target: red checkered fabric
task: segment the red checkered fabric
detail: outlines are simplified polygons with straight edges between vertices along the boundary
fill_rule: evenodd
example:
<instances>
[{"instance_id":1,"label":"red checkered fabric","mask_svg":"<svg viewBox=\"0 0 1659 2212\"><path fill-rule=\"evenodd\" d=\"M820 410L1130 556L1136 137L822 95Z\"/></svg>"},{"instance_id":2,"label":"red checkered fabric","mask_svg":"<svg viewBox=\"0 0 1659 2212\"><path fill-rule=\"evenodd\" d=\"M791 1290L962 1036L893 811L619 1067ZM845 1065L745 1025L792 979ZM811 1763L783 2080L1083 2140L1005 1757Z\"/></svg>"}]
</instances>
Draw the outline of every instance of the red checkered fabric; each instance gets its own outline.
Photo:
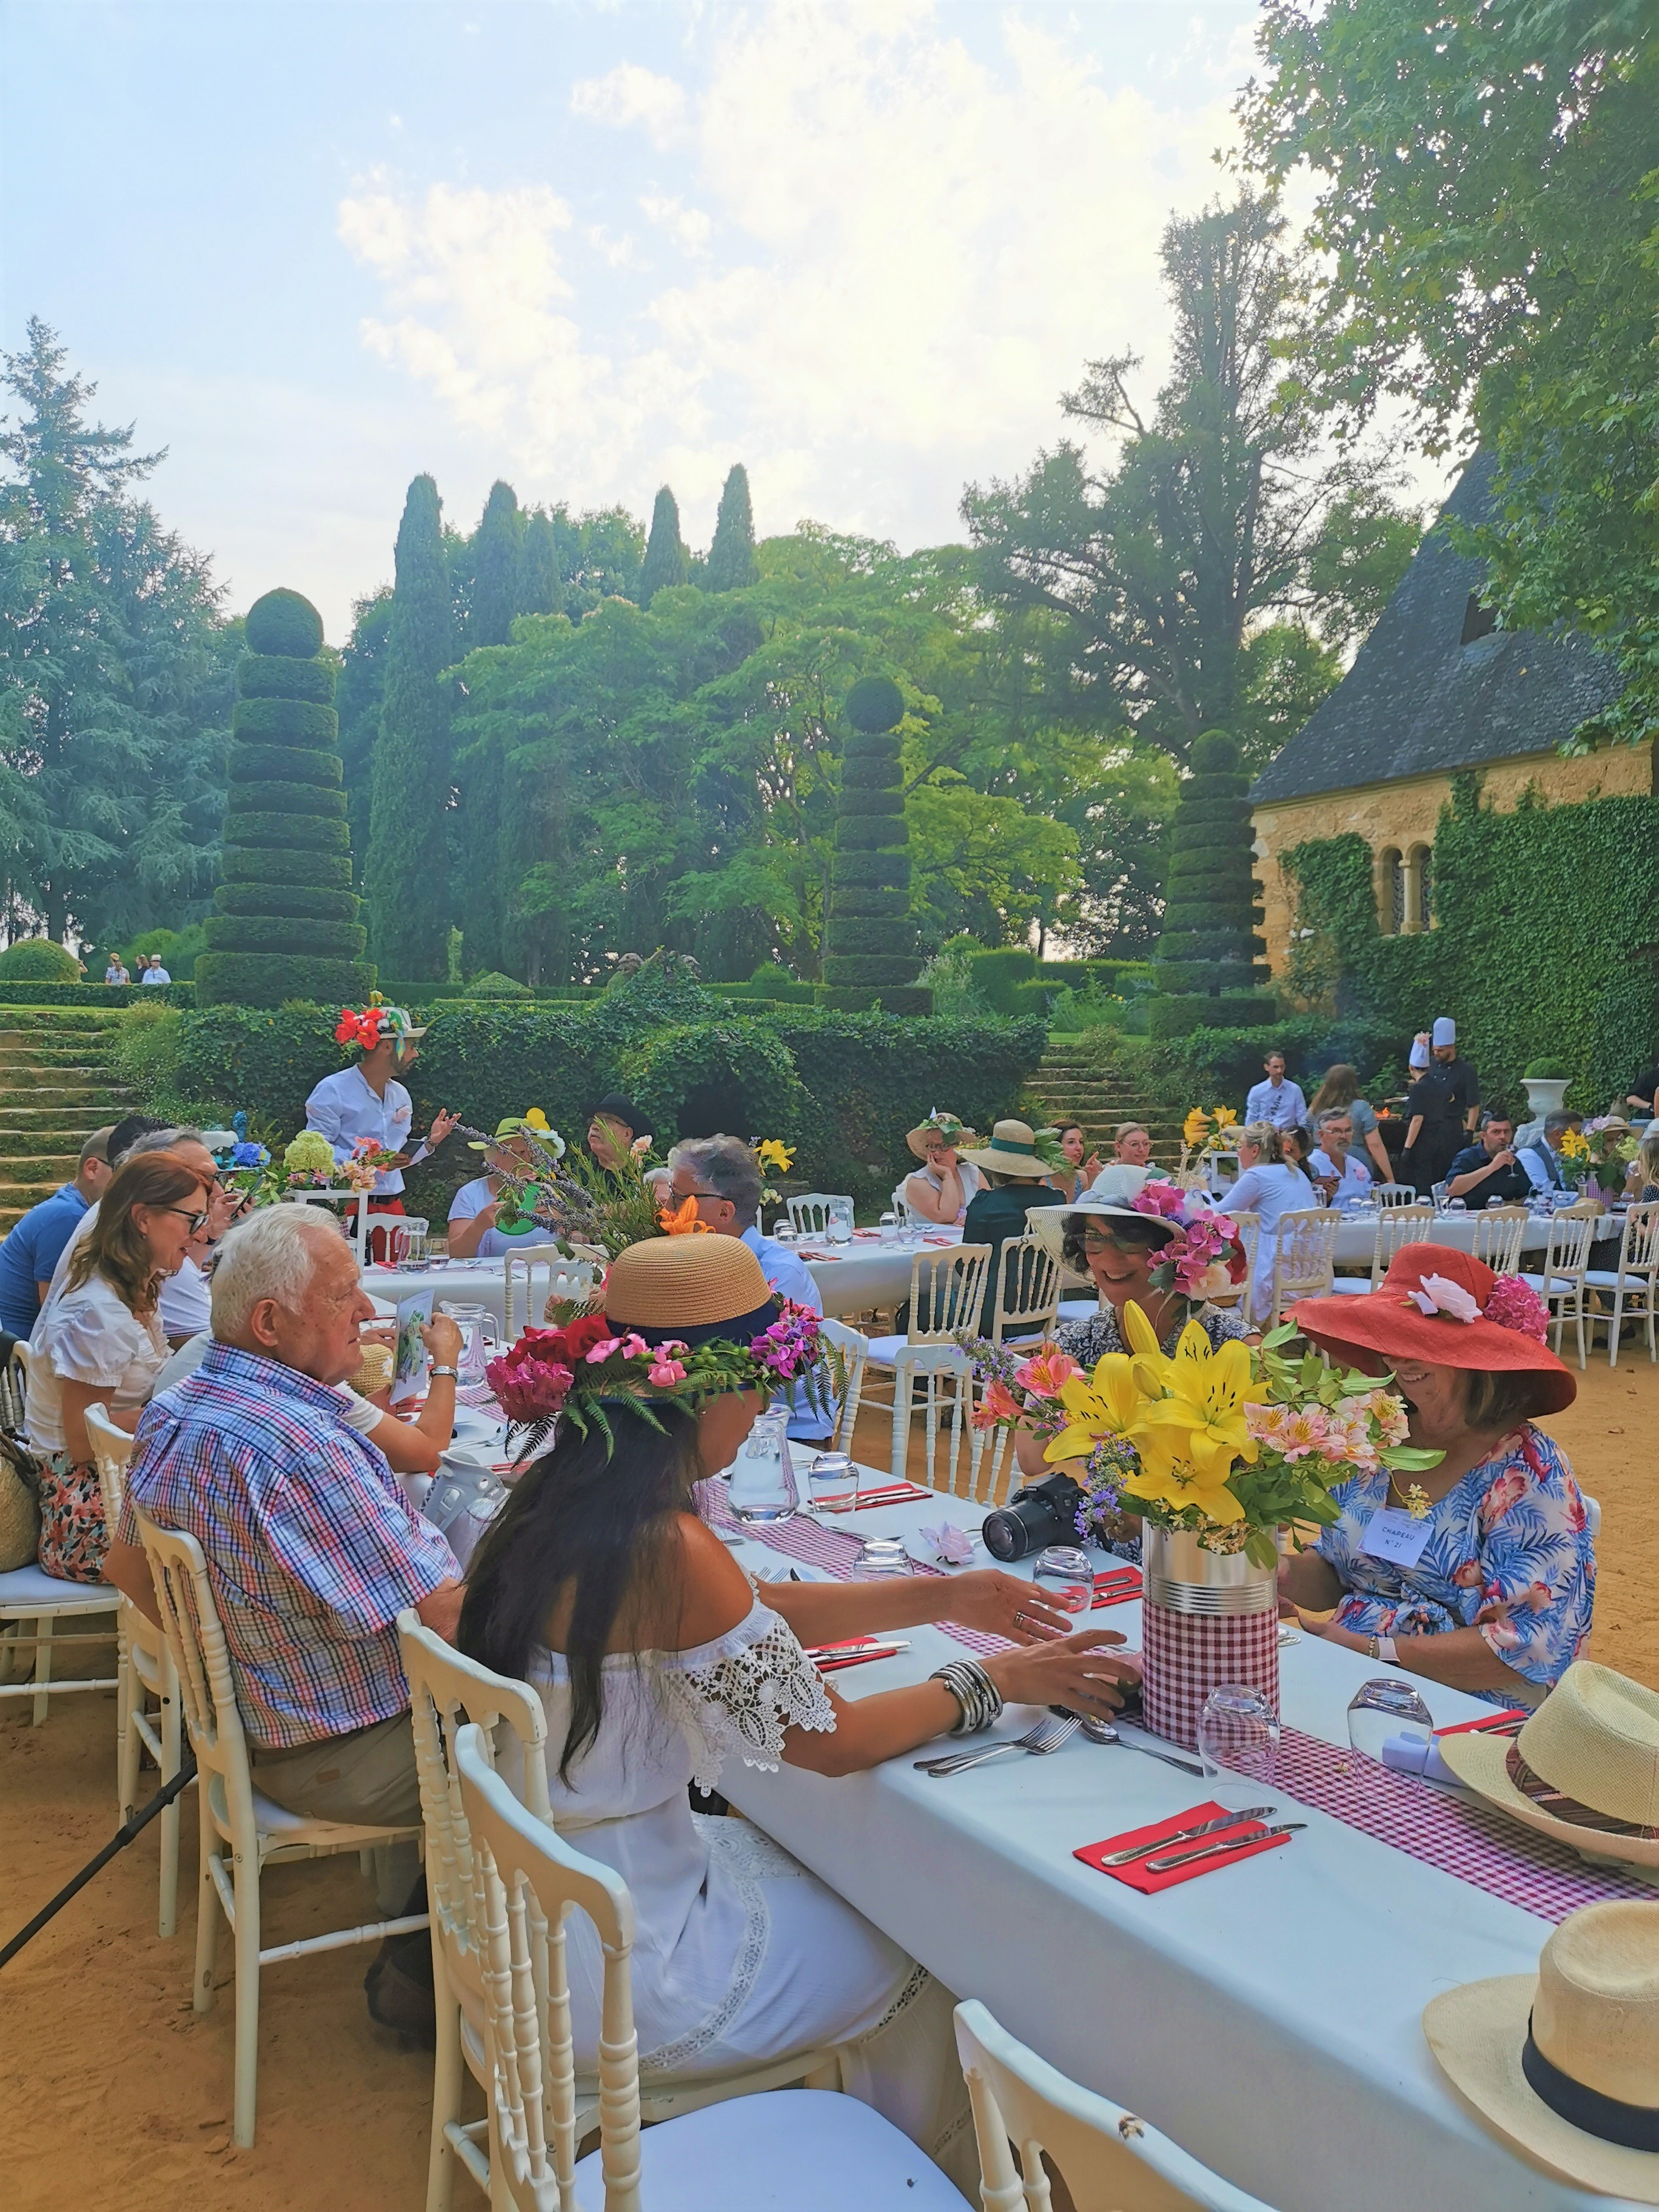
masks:
<instances>
[{"instance_id":1,"label":"red checkered fabric","mask_svg":"<svg viewBox=\"0 0 1659 2212\"><path fill-rule=\"evenodd\" d=\"M1277 1765L1278 1789L1377 1839L1553 1923L1584 1905L1608 1899L1654 1899L1656 1889L1636 1873L1589 1866L1571 1847L1525 1827L1487 1804L1455 1797L1419 1778L1395 1771L1365 1757L1285 1727L1282 1732Z\"/></svg>"},{"instance_id":2,"label":"red checkered fabric","mask_svg":"<svg viewBox=\"0 0 1659 2212\"><path fill-rule=\"evenodd\" d=\"M1279 1709L1278 1623L1274 1611L1219 1618L1177 1613L1145 1597L1142 1608L1143 1704L1146 1724L1151 1733L1189 1749L1197 1747L1199 1721L1205 1701L1212 1691L1227 1682L1246 1685L1260 1691L1276 1714Z\"/></svg>"}]
</instances>

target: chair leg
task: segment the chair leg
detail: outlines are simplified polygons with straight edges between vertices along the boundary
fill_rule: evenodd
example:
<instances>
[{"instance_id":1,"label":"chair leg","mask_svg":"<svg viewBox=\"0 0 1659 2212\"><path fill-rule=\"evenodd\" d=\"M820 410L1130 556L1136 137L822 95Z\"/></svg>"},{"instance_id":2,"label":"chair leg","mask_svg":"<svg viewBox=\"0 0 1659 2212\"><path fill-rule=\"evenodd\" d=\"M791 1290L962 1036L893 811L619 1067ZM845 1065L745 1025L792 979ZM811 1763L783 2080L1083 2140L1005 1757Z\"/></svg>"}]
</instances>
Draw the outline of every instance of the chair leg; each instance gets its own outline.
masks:
<instances>
[{"instance_id":1,"label":"chair leg","mask_svg":"<svg viewBox=\"0 0 1659 2212\"><path fill-rule=\"evenodd\" d=\"M1622 1285L1615 1292L1612 1315L1608 1320L1609 1364L1616 1369L1623 1315L1623 1291Z\"/></svg>"},{"instance_id":2,"label":"chair leg","mask_svg":"<svg viewBox=\"0 0 1659 2212\"><path fill-rule=\"evenodd\" d=\"M259 1865L256 1856L251 1863L238 1855L234 1870L235 1924L234 1933L235 1958L234 2141L240 2148L252 2148L255 2136L260 1963Z\"/></svg>"},{"instance_id":3,"label":"chair leg","mask_svg":"<svg viewBox=\"0 0 1659 2212\"><path fill-rule=\"evenodd\" d=\"M448 1989L442 1960L440 1934L434 1924L432 1933L436 2028L436 2038L426 2212L450 2212L457 2161L454 2149L445 2132L446 2125L460 2119L465 2074L458 2002ZM435 1921L437 1908L434 1900L432 1909Z\"/></svg>"},{"instance_id":4,"label":"chair leg","mask_svg":"<svg viewBox=\"0 0 1659 2212\"><path fill-rule=\"evenodd\" d=\"M142 1710L144 1692L124 1638L118 1668L118 1711L119 1715L118 1744L118 1796L120 1822L125 1822L137 1808L142 1759L141 1741L137 1723L138 1712Z\"/></svg>"},{"instance_id":5,"label":"chair leg","mask_svg":"<svg viewBox=\"0 0 1659 2212\"><path fill-rule=\"evenodd\" d=\"M905 1480L908 1461L908 1445L913 1374L908 1365L900 1362L895 1365L893 1416L889 1478L895 1481Z\"/></svg>"},{"instance_id":6,"label":"chair leg","mask_svg":"<svg viewBox=\"0 0 1659 2212\"><path fill-rule=\"evenodd\" d=\"M160 1851L161 1856L158 1934L165 1939L176 1934L181 1816L179 1801L175 1798L161 1816ZM179 1773L182 1757L181 1709L176 1688L164 1687L161 1702L160 1732L162 1752L162 1781L171 1781Z\"/></svg>"},{"instance_id":7,"label":"chair leg","mask_svg":"<svg viewBox=\"0 0 1659 2212\"><path fill-rule=\"evenodd\" d=\"M193 2008L198 2014L205 2014L211 2008L216 1966L218 1932L222 1905L210 1871L212 1858L222 1851L221 1842L213 1826L210 1812L208 1786L205 1780L198 1780L199 1861L197 1939L194 1970Z\"/></svg>"},{"instance_id":8,"label":"chair leg","mask_svg":"<svg viewBox=\"0 0 1659 2212\"><path fill-rule=\"evenodd\" d=\"M36 1686L36 1693L33 1700L33 1725L38 1727L44 1723L47 1716L49 1699L45 1686L50 1682L52 1655L52 1644L54 1626L52 1616L42 1616L35 1619L34 1628L37 1639L33 1680Z\"/></svg>"}]
</instances>

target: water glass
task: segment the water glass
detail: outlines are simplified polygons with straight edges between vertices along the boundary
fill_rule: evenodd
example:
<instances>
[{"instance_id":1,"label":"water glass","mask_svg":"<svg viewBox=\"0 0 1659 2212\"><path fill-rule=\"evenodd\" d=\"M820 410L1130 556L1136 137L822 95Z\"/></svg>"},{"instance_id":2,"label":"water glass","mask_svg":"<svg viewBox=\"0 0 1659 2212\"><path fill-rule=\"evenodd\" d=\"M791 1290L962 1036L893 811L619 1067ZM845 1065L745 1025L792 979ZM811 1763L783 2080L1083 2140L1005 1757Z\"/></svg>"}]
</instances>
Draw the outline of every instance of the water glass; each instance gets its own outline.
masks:
<instances>
[{"instance_id":1,"label":"water glass","mask_svg":"<svg viewBox=\"0 0 1659 2212\"><path fill-rule=\"evenodd\" d=\"M1037 1559L1033 1578L1036 1585L1045 1592L1054 1604L1068 1612L1080 1613L1091 1607L1094 1592L1093 1568L1087 1553L1079 1547L1053 1545L1044 1549Z\"/></svg>"},{"instance_id":2,"label":"water glass","mask_svg":"<svg viewBox=\"0 0 1659 2212\"><path fill-rule=\"evenodd\" d=\"M853 1510L856 1505L859 1486L858 1470L848 1455L834 1450L817 1454L808 1468L809 1504L814 1511L837 1514Z\"/></svg>"},{"instance_id":3,"label":"water glass","mask_svg":"<svg viewBox=\"0 0 1659 2212\"><path fill-rule=\"evenodd\" d=\"M386 1230L386 1262L390 1267L412 1272L424 1272L430 1262L428 1247L428 1220L415 1217L392 1218Z\"/></svg>"},{"instance_id":4,"label":"water glass","mask_svg":"<svg viewBox=\"0 0 1659 2212\"><path fill-rule=\"evenodd\" d=\"M772 1233L775 1241L784 1246L792 1247L797 1243L797 1231L787 1213L780 1216Z\"/></svg>"},{"instance_id":5,"label":"water glass","mask_svg":"<svg viewBox=\"0 0 1659 2212\"><path fill-rule=\"evenodd\" d=\"M1363 1684L1350 1702L1347 1711L1348 1732L1352 1749L1381 1763L1383 1743L1389 1738L1402 1735L1426 1743L1432 1738L1433 1719L1425 1704L1408 1682L1396 1676L1370 1679Z\"/></svg>"},{"instance_id":6,"label":"water glass","mask_svg":"<svg viewBox=\"0 0 1659 2212\"><path fill-rule=\"evenodd\" d=\"M897 1216L894 1211L889 1210L880 1214L878 1224L880 1234L884 1241L893 1241L896 1238L898 1228Z\"/></svg>"},{"instance_id":7,"label":"water glass","mask_svg":"<svg viewBox=\"0 0 1659 2212\"><path fill-rule=\"evenodd\" d=\"M853 1201L850 1198L835 1199L830 1202L827 1223L828 1236L830 1243L838 1244L851 1242L854 1231L854 1212Z\"/></svg>"},{"instance_id":8,"label":"water glass","mask_svg":"<svg viewBox=\"0 0 1659 2212\"><path fill-rule=\"evenodd\" d=\"M895 1538L870 1538L863 1543L851 1569L851 1578L863 1580L884 1580L908 1577L911 1571L911 1563L902 1540Z\"/></svg>"},{"instance_id":9,"label":"water glass","mask_svg":"<svg viewBox=\"0 0 1659 2212\"><path fill-rule=\"evenodd\" d=\"M1449 1185L1443 1180L1431 1185L1431 1199L1436 1212L1443 1212L1446 1210Z\"/></svg>"},{"instance_id":10,"label":"water glass","mask_svg":"<svg viewBox=\"0 0 1659 2212\"><path fill-rule=\"evenodd\" d=\"M1264 1695L1253 1686L1240 1684L1219 1685L1206 1699L1200 1719L1198 1746L1210 1795L1228 1811L1270 1802L1278 1785L1277 1760L1281 1731L1278 1717Z\"/></svg>"},{"instance_id":11,"label":"water glass","mask_svg":"<svg viewBox=\"0 0 1659 2212\"><path fill-rule=\"evenodd\" d=\"M742 1522L772 1522L792 1517L798 1510L799 1500L787 1450L787 1413L768 1413L759 1416L732 1468L728 1501L733 1515Z\"/></svg>"}]
</instances>

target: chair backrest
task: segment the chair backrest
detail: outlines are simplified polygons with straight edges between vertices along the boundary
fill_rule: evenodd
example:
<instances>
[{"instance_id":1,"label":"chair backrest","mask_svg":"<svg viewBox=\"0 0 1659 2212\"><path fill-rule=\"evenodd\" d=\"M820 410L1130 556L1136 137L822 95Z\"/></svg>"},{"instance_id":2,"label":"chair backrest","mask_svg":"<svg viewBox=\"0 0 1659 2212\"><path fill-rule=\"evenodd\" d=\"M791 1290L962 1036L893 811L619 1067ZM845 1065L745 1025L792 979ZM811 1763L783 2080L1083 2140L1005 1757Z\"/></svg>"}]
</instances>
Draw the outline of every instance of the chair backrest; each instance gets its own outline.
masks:
<instances>
[{"instance_id":1,"label":"chair backrest","mask_svg":"<svg viewBox=\"0 0 1659 2212\"><path fill-rule=\"evenodd\" d=\"M214 1789L222 1797L221 1810L238 1851L257 1851L249 1763L228 1648L210 1583L204 1555L196 1540L185 1533L163 1530L138 1507L136 1515L140 1537L152 1574L163 1633L177 1677L182 1709L204 1790Z\"/></svg>"},{"instance_id":2,"label":"chair backrest","mask_svg":"<svg viewBox=\"0 0 1659 2212\"><path fill-rule=\"evenodd\" d=\"M112 1540L119 1520L125 1489L126 1472L135 1444L134 1436L114 1422L101 1402L93 1402L86 1408L85 1423L98 1476L106 1528Z\"/></svg>"},{"instance_id":3,"label":"chair backrest","mask_svg":"<svg viewBox=\"0 0 1659 2212\"><path fill-rule=\"evenodd\" d=\"M538 1321L552 1292L553 1264L559 1257L556 1247L550 1246L504 1255L504 1285L503 1303L504 1332L507 1344L516 1342L535 1315Z\"/></svg>"},{"instance_id":4,"label":"chair backrest","mask_svg":"<svg viewBox=\"0 0 1659 2212\"><path fill-rule=\"evenodd\" d=\"M1487 1209L1474 1216L1474 1255L1497 1273L1508 1274L1517 1272L1524 1233L1530 1217L1525 1206L1507 1206Z\"/></svg>"},{"instance_id":5,"label":"chair backrest","mask_svg":"<svg viewBox=\"0 0 1659 2212\"><path fill-rule=\"evenodd\" d=\"M574 2211L575 2077L563 1928L568 1911L583 1911L597 1928L604 1955L599 2064L601 2148L605 2212L640 2212L638 2057L632 2009L630 1956L635 1931L632 1899L623 1879L610 1868L583 1857L519 1803L490 1765L483 1731L471 1723L460 1729L454 1746L461 1800L471 1838L475 1916L482 1945L492 2189L517 2212Z\"/></svg>"},{"instance_id":6,"label":"chair backrest","mask_svg":"<svg viewBox=\"0 0 1659 2212\"><path fill-rule=\"evenodd\" d=\"M1241 1171L1237 1149L1227 1148L1215 1151L1206 1154L1206 1175L1209 1187L1213 1195L1220 1196L1237 1180Z\"/></svg>"},{"instance_id":7,"label":"chair backrest","mask_svg":"<svg viewBox=\"0 0 1659 2212\"><path fill-rule=\"evenodd\" d=\"M1385 1209L1416 1206L1419 1200L1415 1186L1394 1182L1384 1182L1374 1186L1374 1194L1380 1206Z\"/></svg>"},{"instance_id":8,"label":"chair backrest","mask_svg":"<svg viewBox=\"0 0 1659 2212\"><path fill-rule=\"evenodd\" d=\"M1627 1212L1621 1242L1618 1271L1622 1274L1653 1275L1659 1271L1659 1200L1632 1206Z\"/></svg>"},{"instance_id":9,"label":"chair backrest","mask_svg":"<svg viewBox=\"0 0 1659 2212\"><path fill-rule=\"evenodd\" d=\"M951 1343L957 1330L978 1328L993 1250L988 1244L920 1247L914 1255L909 1293L909 1323L907 1342L911 1346Z\"/></svg>"},{"instance_id":10,"label":"chair backrest","mask_svg":"<svg viewBox=\"0 0 1659 2212\"><path fill-rule=\"evenodd\" d=\"M1047 2212L1050 2193L1039 2154L1045 2148L1065 2178L1078 2212L1268 2212L1267 2206L1223 2180L1151 2126L1103 2097L1081 2087L1004 2030L981 2002L959 2003L954 2014L957 2048L971 2099L987 2204L1011 2212L1023 2201L1031 2212ZM1028 2182L1023 2188L1010 2148L1017 2146Z\"/></svg>"},{"instance_id":11,"label":"chair backrest","mask_svg":"<svg viewBox=\"0 0 1659 2212\"><path fill-rule=\"evenodd\" d=\"M1395 1255L1407 1244L1431 1240L1436 1217L1431 1206L1418 1204L1384 1210L1377 1218L1370 1277L1373 1291L1379 1286Z\"/></svg>"},{"instance_id":12,"label":"chair backrest","mask_svg":"<svg viewBox=\"0 0 1659 2212\"><path fill-rule=\"evenodd\" d=\"M15 1340L0 1377L0 1428L15 1437L23 1437L30 1365L30 1352L27 1340L21 1339Z\"/></svg>"},{"instance_id":13,"label":"chair backrest","mask_svg":"<svg viewBox=\"0 0 1659 2212\"><path fill-rule=\"evenodd\" d=\"M1601 1217L1593 1201L1581 1200L1551 1215L1544 1270L1547 1298L1559 1280L1571 1284L1582 1294L1583 1277L1588 1267L1595 1228Z\"/></svg>"},{"instance_id":14,"label":"chair backrest","mask_svg":"<svg viewBox=\"0 0 1659 2212\"><path fill-rule=\"evenodd\" d=\"M1335 1245L1342 1218L1333 1211L1323 1207L1285 1212L1279 1218L1273 1294L1273 1314L1275 1318L1291 1299L1329 1295L1334 1279Z\"/></svg>"},{"instance_id":15,"label":"chair backrest","mask_svg":"<svg viewBox=\"0 0 1659 2212\"><path fill-rule=\"evenodd\" d=\"M790 1197L787 1200L787 1209L791 1225L798 1234L821 1236L827 1231L832 1208L838 1201L834 1194L811 1193Z\"/></svg>"},{"instance_id":16,"label":"chair backrest","mask_svg":"<svg viewBox=\"0 0 1659 2212\"><path fill-rule=\"evenodd\" d=\"M1224 1218L1238 1234L1244 1255L1245 1268L1241 1280L1225 1291L1209 1294L1207 1303L1227 1308L1248 1297L1253 1279L1261 1231L1261 1217L1258 1212L1247 1210Z\"/></svg>"},{"instance_id":17,"label":"chair backrest","mask_svg":"<svg viewBox=\"0 0 1659 2212\"><path fill-rule=\"evenodd\" d=\"M930 1225L904 1196L902 1183L893 1191L892 1206L898 1225L903 1228L915 1227L925 1228Z\"/></svg>"},{"instance_id":18,"label":"chair backrest","mask_svg":"<svg viewBox=\"0 0 1659 2212\"><path fill-rule=\"evenodd\" d=\"M840 1352L844 1364L845 1387L830 1441L830 1448L853 1455L853 1441L870 1349L870 1338L849 1323L827 1317L819 1322L820 1336Z\"/></svg>"},{"instance_id":19,"label":"chair backrest","mask_svg":"<svg viewBox=\"0 0 1659 2212\"><path fill-rule=\"evenodd\" d=\"M1060 1259L1028 1229L1021 1237L1006 1243L998 1257L998 1280L991 1337L994 1342L1044 1334L1051 1330L1055 1322L1060 1294Z\"/></svg>"}]
</instances>

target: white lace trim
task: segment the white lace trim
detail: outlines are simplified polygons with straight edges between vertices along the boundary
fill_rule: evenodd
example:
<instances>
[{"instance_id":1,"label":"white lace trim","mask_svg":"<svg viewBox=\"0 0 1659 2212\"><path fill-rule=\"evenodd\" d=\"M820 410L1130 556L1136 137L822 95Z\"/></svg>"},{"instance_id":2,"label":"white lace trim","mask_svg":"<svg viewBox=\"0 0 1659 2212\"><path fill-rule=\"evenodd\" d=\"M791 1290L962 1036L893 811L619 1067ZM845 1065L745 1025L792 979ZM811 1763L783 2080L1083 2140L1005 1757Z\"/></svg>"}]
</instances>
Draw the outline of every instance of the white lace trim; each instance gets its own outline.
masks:
<instances>
[{"instance_id":1,"label":"white lace trim","mask_svg":"<svg viewBox=\"0 0 1659 2212\"><path fill-rule=\"evenodd\" d=\"M693 1815L712 1860L731 1881L746 1916L744 1935L726 1990L713 2011L694 2029L641 2057L642 2075L685 2072L709 2048L720 2042L750 2001L770 1944L771 1920L763 1881L805 1873L781 1848L743 1821L728 1818Z\"/></svg>"},{"instance_id":2,"label":"white lace trim","mask_svg":"<svg viewBox=\"0 0 1659 2212\"><path fill-rule=\"evenodd\" d=\"M762 1634L744 1647L693 1667L668 1666L660 1671L660 1687L668 1709L684 1733L693 1759L694 1780L704 1790L715 1789L726 1759L734 1754L746 1765L773 1771L781 1764L785 1731L793 1726L824 1733L834 1732L836 1720L822 1680L787 1621L757 1607L768 1625Z\"/></svg>"}]
</instances>

